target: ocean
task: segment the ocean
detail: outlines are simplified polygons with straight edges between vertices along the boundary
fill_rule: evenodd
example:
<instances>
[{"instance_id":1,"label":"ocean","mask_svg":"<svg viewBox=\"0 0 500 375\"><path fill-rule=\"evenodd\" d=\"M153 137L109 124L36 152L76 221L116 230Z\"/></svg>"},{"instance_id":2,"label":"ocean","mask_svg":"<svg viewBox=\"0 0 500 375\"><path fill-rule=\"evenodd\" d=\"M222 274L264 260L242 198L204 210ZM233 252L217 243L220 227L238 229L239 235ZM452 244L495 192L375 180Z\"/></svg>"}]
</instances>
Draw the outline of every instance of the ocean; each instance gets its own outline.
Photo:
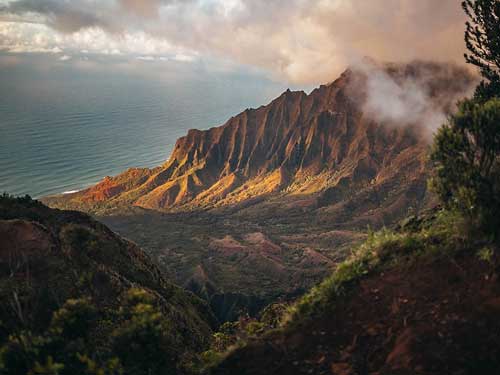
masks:
<instances>
[{"instance_id":1,"label":"ocean","mask_svg":"<svg viewBox=\"0 0 500 375\"><path fill-rule=\"evenodd\" d=\"M36 69L30 66L14 66L0 67L0 191L16 195L28 194L35 198L43 196L79 190L94 184L106 176L115 175L130 167L154 167L167 160L176 140L192 128L204 129L222 124L229 118L245 109L265 104L278 95L288 87L287 83L273 81L254 73L196 72L158 76L147 74L130 74L122 71L115 73L110 70L84 72L65 67L54 69Z\"/></svg>"}]
</instances>

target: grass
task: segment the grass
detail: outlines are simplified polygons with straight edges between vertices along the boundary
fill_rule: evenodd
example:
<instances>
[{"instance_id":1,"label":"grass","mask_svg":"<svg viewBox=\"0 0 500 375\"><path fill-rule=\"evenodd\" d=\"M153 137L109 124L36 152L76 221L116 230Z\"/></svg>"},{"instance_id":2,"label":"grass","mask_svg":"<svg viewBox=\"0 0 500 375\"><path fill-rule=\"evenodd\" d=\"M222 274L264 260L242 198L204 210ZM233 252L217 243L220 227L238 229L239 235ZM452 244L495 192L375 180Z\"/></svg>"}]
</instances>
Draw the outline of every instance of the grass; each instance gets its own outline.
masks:
<instances>
[{"instance_id":1,"label":"grass","mask_svg":"<svg viewBox=\"0 0 500 375\"><path fill-rule=\"evenodd\" d=\"M295 303L279 312L279 323L272 327L266 327L263 331L260 320L245 327L248 332L248 338L239 337L235 345L226 345L221 348L214 347L202 355L201 361L205 368L211 368L222 361L236 349L246 346L249 338L255 339L269 337L279 332L292 330L335 309L338 301L352 291L357 283L363 278L375 273L394 267L408 267L418 261L425 260L431 262L441 257L452 257L459 251L469 247L469 233L465 230L467 227L464 221L458 214L444 210L426 212L421 217L411 217L407 219L396 229L392 230L385 228L376 232L369 230L366 241L353 249L348 259L339 264L331 276L312 289ZM487 246L477 256L486 259L492 256Z\"/></svg>"},{"instance_id":2,"label":"grass","mask_svg":"<svg viewBox=\"0 0 500 375\"><path fill-rule=\"evenodd\" d=\"M347 260L339 264L333 274L301 298L293 305L289 309L283 328L291 327L313 318L335 307L336 301L348 292L359 280L367 275L386 268L408 265L423 257L433 258L443 256L449 256L455 252L466 247L468 242L463 219L457 214L449 211L441 210L426 217L415 219L410 223L396 231L385 228L377 232L369 231L367 239L364 243L354 250ZM487 257L486 251L479 255Z\"/></svg>"}]
</instances>

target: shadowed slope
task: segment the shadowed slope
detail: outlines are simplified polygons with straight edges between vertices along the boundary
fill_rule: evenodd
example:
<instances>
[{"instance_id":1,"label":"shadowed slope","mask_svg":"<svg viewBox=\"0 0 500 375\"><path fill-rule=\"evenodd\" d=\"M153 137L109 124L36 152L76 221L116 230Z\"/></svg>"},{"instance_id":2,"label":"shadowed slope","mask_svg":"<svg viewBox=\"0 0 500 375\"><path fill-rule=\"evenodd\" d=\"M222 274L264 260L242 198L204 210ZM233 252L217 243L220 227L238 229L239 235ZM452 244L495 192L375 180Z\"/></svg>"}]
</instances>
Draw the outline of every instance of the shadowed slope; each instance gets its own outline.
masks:
<instances>
[{"instance_id":1,"label":"shadowed slope","mask_svg":"<svg viewBox=\"0 0 500 375\"><path fill-rule=\"evenodd\" d=\"M2 301L0 309L1 332L0 341L3 346L4 333L11 334L24 330L43 332L48 326L55 311L61 308L66 301L77 299L90 299L99 313L89 324L89 334L97 352L108 350L112 337L112 332L121 322L112 314L122 308L130 288L141 288L150 293L155 305L172 326L172 336L176 338L181 356L187 356L205 347L216 322L208 306L199 298L168 282L159 269L144 252L134 244L120 237L84 213L51 209L38 202L25 198L16 199L0 195L0 297Z\"/></svg>"}]
</instances>

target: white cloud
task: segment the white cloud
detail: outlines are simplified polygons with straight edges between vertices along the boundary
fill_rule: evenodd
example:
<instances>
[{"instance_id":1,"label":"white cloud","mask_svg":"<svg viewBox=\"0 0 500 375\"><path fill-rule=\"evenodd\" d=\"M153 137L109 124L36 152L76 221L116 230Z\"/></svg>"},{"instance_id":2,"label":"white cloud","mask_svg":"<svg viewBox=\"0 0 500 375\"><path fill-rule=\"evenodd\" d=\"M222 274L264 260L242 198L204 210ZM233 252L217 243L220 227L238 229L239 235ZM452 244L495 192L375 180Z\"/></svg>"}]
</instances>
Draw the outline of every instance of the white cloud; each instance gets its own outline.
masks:
<instances>
[{"instance_id":1,"label":"white cloud","mask_svg":"<svg viewBox=\"0 0 500 375\"><path fill-rule=\"evenodd\" d=\"M139 56L138 55L137 60L146 61L155 61L155 57L151 56Z\"/></svg>"},{"instance_id":2,"label":"white cloud","mask_svg":"<svg viewBox=\"0 0 500 375\"><path fill-rule=\"evenodd\" d=\"M66 55L64 55L60 57L59 60L62 61L67 61L72 59L72 56Z\"/></svg>"},{"instance_id":3,"label":"white cloud","mask_svg":"<svg viewBox=\"0 0 500 375\"><path fill-rule=\"evenodd\" d=\"M13 53L20 52L50 52L56 49L61 49L73 51L83 54L99 54L116 56L126 54L154 55L183 53L179 48L173 48L171 44L163 40L158 40L141 31L122 34L111 34L99 28L91 28L68 34L62 33L54 30L45 25L28 23L10 22L0 22L0 45L2 49Z\"/></svg>"},{"instance_id":4,"label":"white cloud","mask_svg":"<svg viewBox=\"0 0 500 375\"><path fill-rule=\"evenodd\" d=\"M182 54L176 54L172 59L179 62L193 62L195 59L195 57L190 55Z\"/></svg>"},{"instance_id":5,"label":"white cloud","mask_svg":"<svg viewBox=\"0 0 500 375\"><path fill-rule=\"evenodd\" d=\"M317 83L330 80L355 59L366 56L388 61L404 61L417 58L426 59L463 61L463 33L465 17L457 0L196 0L16 0L2 11L0 5L0 19L11 19L17 22L0 22L0 47L10 51L49 49L58 46L66 51L87 51L93 54L113 55L112 51L119 51L122 55L165 57L176 61L189 62L200 56L218 58L267 70L274 75L297 82Z\"/></svg>"}]
</instances>

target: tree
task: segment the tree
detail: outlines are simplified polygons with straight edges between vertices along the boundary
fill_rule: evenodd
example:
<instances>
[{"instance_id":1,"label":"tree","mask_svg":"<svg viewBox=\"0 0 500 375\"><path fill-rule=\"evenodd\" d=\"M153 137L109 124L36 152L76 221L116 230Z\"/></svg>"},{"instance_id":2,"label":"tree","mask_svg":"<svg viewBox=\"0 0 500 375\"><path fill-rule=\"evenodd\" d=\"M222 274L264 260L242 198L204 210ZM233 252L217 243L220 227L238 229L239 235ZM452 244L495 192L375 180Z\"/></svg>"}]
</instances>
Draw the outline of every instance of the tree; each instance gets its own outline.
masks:
<instances>
[{"instance_id":1,"label":"tree","mask_svg":"<svg viewBox=\"0 0 500 375\"><path fill-rule=\"evenodd\" d=\"M435 137L431 157L434 167L434 174L431 183L445 205L459 210L469 218L470 222L499 240L500 208L500 0L463 0L462 6L469 19L466 24L465 37L466 46L469 52L464 55L467 62L478 67L484 81L477 87L475 97L460 103L458 113L450 117L449 121L438 132Z\"/></svg>"},{"instance_id":2,"label":"tree","mask_svg":"<svg viewBox=\"0 0 500 375\"><path fill-rule=\"evenodd\" d=\"M442 201L449 207L458 209L468 217L472 223L483 229L488 233L498 238L498 230L500 223L500 166L500 99L492 99L484 103L479 103L473 100L466 100L459 105L459 110L438 132L435 138L430 160L434 163L434 176L432 184Z\"/></svg>"},{"instance_id":3,"label":"tree","mask_svg":"<svg viewBox=\"0 0 500 375\"><path fill-rule=\"evenodd\" d=\"M484 80L478 87L476 91L476 98L486 100L500 95L500 0L464 0L461 5L469 19L466 24L465 38L466 46L469 52L464 55L467 62L478 67Z\"/></svg>"}]
</instances>

